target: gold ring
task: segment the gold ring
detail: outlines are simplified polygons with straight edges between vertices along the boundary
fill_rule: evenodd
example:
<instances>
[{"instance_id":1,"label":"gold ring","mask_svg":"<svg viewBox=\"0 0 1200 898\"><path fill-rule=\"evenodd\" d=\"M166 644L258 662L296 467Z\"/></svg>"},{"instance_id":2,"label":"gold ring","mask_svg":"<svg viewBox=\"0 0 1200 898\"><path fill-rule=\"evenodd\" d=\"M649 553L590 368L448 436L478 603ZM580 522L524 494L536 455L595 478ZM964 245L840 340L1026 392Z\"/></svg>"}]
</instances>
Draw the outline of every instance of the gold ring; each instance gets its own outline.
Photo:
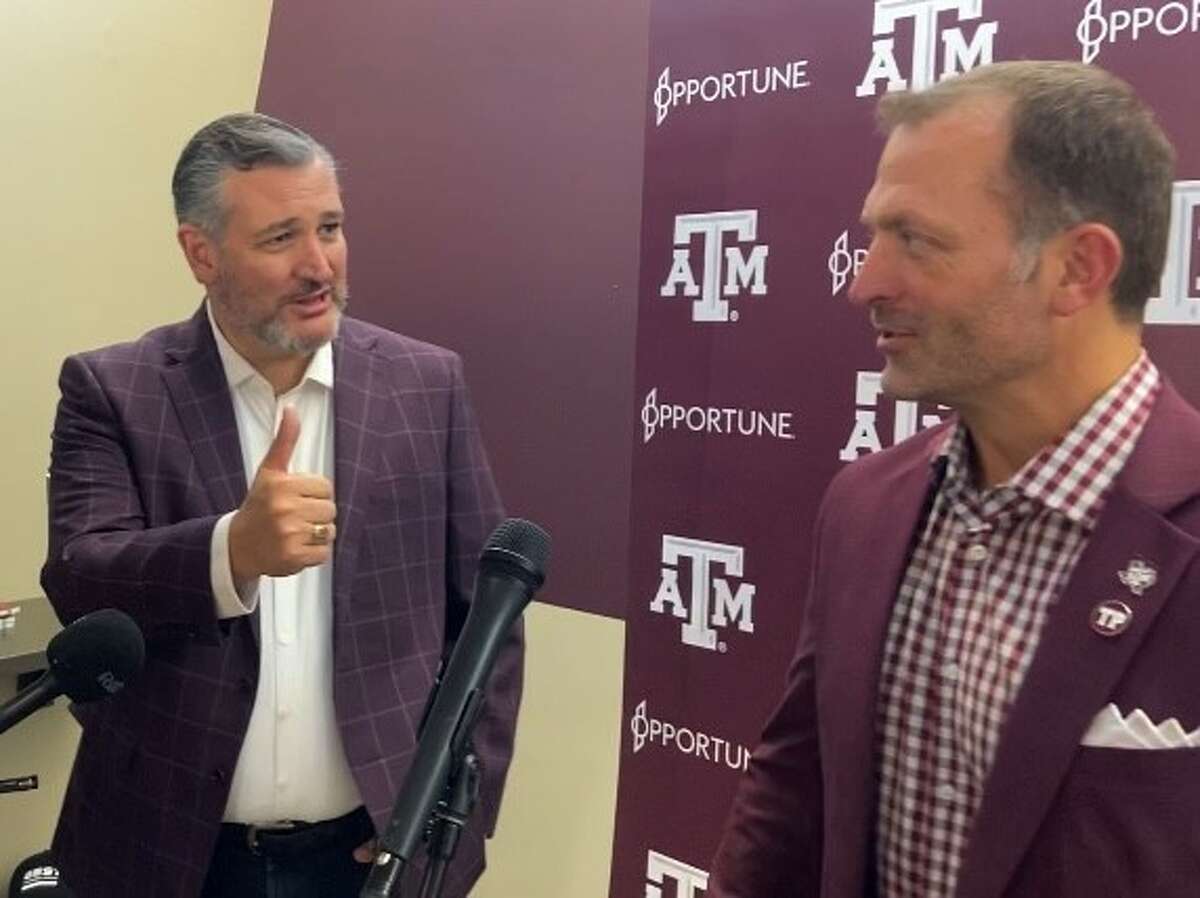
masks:
<instances>
[{"instance_id":1,"label":"gold ring","mask_svg":"<svg viewBox=\"0 0 1200 898\"><path fill-rule=\"evenodd\" d=\"M311 525L310 543L314 545L323 545L329 541L329 525L325 523L315 523Z\"/></svg>"}]
</instances>

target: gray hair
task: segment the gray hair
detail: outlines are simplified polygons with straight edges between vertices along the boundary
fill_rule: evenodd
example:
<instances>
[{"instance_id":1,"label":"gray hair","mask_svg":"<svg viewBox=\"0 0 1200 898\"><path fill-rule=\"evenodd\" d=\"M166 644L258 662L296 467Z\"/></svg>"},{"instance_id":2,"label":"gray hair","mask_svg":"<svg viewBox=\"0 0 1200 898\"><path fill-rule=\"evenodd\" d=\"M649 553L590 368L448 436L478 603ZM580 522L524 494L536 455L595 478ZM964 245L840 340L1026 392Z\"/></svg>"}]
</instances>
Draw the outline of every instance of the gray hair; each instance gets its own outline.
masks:
<instances>
[{"instance_id":1,"label":"gray hair","mask_svg":"<svg viewBox=\"0 0 1200 898\"><path fill-rule=\"evenodd\" d=\"M227 210L222 202L221 187L227 170L249 171L264 166L302 167L318 160L336 171L336 166L330 153L310 135L292 125L266 115L255 113L235 113L218 118L201 128L188 142L177 161L172 178L172 191L177 222L193 224L214 239L219 238L226 222Z\"/></svg>"},{"instance_id":2,"label":"gray hair","mask_svg":"<svg viewBox=\"0 0 1200 898\"><path fill-rule=\"evenodd\" d=\"M1141 320L1147 299L1158 291L1168 241L1175 152L1150 110L1127 83L1102 69L1079 63L1055 61L1019 61L983 66L917 93L890 93L879 102L877 116L885 134L902 125L917 125L959 104L994 97L1010 100L1011 141L1008 154L1005 193L1011 209L1020 255L1031 261L1042 244L1053 235L1088 220L1105 224L1119 236L1124 255L1113 289L1115 309L1124 320Z\"/></svg>"}]
</instances>

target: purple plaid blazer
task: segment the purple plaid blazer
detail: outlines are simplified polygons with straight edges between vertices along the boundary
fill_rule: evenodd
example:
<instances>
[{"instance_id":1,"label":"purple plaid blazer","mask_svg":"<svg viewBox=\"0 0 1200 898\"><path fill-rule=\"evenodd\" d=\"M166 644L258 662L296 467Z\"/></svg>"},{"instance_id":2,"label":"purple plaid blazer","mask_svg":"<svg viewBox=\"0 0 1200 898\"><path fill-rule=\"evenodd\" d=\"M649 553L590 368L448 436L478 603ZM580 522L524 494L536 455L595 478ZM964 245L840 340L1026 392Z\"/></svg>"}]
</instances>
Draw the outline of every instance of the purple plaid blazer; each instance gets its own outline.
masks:
<instances>
[{"instance_id":1,"label":"purple plaid blazer","mask_svg":"<svg viewBox=\"0 0 1200 898\"><path fill-rule=\"evenodd\" d=\"M955 898L1192 898L1200 892L1200 749L1130 750L1080 745L1092 718L1110 701L1127 714L1141 707L1156 723L1176 716L1187 731L1200 725L1200 415L1166 384L1138 443L1119 476L1079 563L1049 614L1027 676L1009 712L959 872ZM876 700L886 629L897 590L931 493L931 448L944 425L849 466L833 478L818 515L809 606L785 692L741 781L710 876L708 898L862 898L875 895ZM1119 597L1135 611L1129 628L1117 638L1100 637L1089 625L1096 604ZM1158 582L1142 596L1131 596L1116 576L1135 557L1154 565Z\"/></svg>"},{"instance_id":2,"label":"purple plaid blazer","mask_svg":"<svg viewBox=\"0 0 1200 898\"><path fill-rule=\"evenodd\" d=\"M140 339L68 358L63 365L51 457L49 554L42 572L42 587L65 623L97 608L119 607L139 621L148 642L147 666L138 680L112 699L72 709L84 729L53 845L69 883L87 898L189 898L200 894L257 688L258 614L222 622L216 619L209 575L211 531L219 515L238 507L247 489L232 402L204 307L189 320L153 330ZM346 318L333 345L337 524L333 592L334 694L342 740L357 784L378 830L385 828L395 795L410 764L421 716L443 652L464 621L481 546L503 514L455 353ZM522 632L516 627L498 659L474 742L484 769L483 797L448 878L447 895L464 896L484 867L483 840L494 826L511 752L522 678Z\"/></svg>"}]
</instances>

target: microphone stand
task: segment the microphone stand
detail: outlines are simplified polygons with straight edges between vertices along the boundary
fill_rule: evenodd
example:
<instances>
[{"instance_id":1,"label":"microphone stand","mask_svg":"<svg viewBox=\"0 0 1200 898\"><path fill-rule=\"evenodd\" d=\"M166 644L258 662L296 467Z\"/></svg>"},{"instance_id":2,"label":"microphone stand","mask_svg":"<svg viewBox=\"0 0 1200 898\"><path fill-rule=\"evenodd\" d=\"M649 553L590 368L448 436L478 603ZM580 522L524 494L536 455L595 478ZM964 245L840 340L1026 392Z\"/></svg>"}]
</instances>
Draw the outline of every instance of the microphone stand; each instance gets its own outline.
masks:
<instances>
[{"instance_id":1,"label":"microphone stand","mask_svg":"<svg viewBox=\"0 0 1200 898\"><path fill-rule=\"evenodd\" d=\"M441 798L431 811L424 832L428 861L417 898L439 898L443 890L446 871L456 852L460 835L478 801L481 781L480 763L471 743L471 737L480 707L477 703L465 717L465 724L459 733L461 750L452 753L446 782ZM405 890L402 881L407 865L406 859L389 851L385 834L372 870L359 898L403 898ZM417 732L424 732L443 682L448 656L442 656Z\"/></svg>"},{"instance_id":2,"label":"microphone stand","mask_svg":"<svg viewBox=\"0 0 1200 898\"><path fill-rule=\"evenodd\" d=\"M429 860L420 895L433 898L441 892L446 870L479 792L479 768L470 740L484 705L487 682L506 635L544 580L544 566L549 550L549 536L535 524L517 519L507 519L493 532L483 550L476 579L475 597L445 665L441 682L435 686L436 696L427 707L411 763L397 794L389 824L379 838L380 850L358 898L391 898L408 864L425 842Z\"/></svg>"},{"instance_id":3,"label":"microphone stand","mask_svg":"<svg viewBox=\"0 0 1200 898\"><path fill-rule=\"evenodd\" d=\"M431 813L425 832L426 836L428 862L417 898L440 898L443 892L446 871L456 852L461 834L478 802L480 791L481 773L479 760L468 744L468 751L453 763L443 797ZM389 852L385 845L374 863L376 867L363 892L362 896L395 896L402 898L403 888L400 881L406 868L404 859Z\"/></svg>"},{"instance_id":4,"label":"microphone stand","mask_svg":"<svg viewBox=\"0 0 1200 898\"><path fill-rule=\"evenodd\" d=\"M428 855L429 860L418 898L440 898L443 892L445 873L455 854L462 830L466 825L479 797L481 775L478 757L472 752L468 752L454 767L450 776L445 800L438 805L434 812L430 829Z\"/></svg>"}]
</instances>

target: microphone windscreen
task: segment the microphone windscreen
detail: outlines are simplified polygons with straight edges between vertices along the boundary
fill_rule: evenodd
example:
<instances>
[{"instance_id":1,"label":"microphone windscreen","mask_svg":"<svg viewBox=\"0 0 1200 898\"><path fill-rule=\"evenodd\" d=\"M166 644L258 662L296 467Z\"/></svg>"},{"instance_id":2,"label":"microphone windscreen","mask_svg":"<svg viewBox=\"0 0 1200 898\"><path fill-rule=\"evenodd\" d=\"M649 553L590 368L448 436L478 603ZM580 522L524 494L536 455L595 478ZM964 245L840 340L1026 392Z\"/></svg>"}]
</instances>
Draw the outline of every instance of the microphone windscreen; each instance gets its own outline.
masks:
<instances>
[{"instance_id":1,"label":"microphone windscreen","mask_svg":"<svg viewBox=\"0 0 1200 898\"><path fill-rule=\"evenodd\" d=\"M49 668L61 689L72 701L80 703L96 700L120 691L130 679L139 673L145 661L145 648L142 633L131 617L117 609L101 609L75 620L52 639L46 651Z\"/></svg>"},{"instance_id":2,"label":"microphone windscreen","mask_svg":"<svg viewBox=\"0 0 1200 898\"><path fill-rule=\"evenodd\" d=\"M75 893L65 883L50 851L44 851L34 855L21 862L15 869L10 880L8 894L9 898L75 898Z\"/></svg>"},{"instance_id":3,"label":"microphone windscreen","mask_svg":"<svg viewBox=\"0 0 1200 898\"><path fill-rule=\"evenodd\" d=\"M509 518L502 522L492 533L482 551L480 562L481 573L493 566L514 566L532 580L535 588L544 582L546 565L550 551L550 538L547 532L535 523L520 518Z\"/></svg>"}]
</instances>

